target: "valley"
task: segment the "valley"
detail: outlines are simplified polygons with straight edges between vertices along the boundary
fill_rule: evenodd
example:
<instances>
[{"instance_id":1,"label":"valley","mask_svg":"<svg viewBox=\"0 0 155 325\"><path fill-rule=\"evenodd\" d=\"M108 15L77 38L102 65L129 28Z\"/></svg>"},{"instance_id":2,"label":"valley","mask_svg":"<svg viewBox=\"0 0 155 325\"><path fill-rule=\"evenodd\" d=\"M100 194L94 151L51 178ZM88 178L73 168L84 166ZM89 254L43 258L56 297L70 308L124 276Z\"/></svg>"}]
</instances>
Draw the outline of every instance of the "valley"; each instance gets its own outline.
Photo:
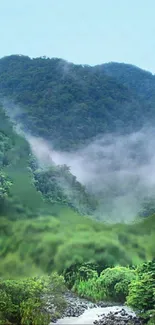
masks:
<instances>
[{"instance_id":1,"label":"valley","mask_svg":"<svg viewBox=\"0 0 155 325\"><path fill-rule=\"evenodd\" d=\"M113 320L111 313L108 319L98 320L96 313L116 311L116 306L123 308L133 308L139 318L132 321L154 324L155 314L154 308L155 276L154 260L155 254L154 240L155 232L155 205L154 134L155 76L134 66L114 63L91 67L72 64L60 59L37 58L33 59L23 56L14 55L0 59L0 235L0 325L25 325L28 317L30 321L28 325L46 325L57 320L59 324L65 324L62 316L69 317L63 312L67 309L64 294L70 290L72 295L76 294L76 300L85 299L96 308L104 308L99 310L83 310L84 314L70 319L71 324L81 324L90 318L98 324L110 324ZM51 297L50 305L51 311L50 317L45 308L44 294Z\"/></svg>"}]
</instances>

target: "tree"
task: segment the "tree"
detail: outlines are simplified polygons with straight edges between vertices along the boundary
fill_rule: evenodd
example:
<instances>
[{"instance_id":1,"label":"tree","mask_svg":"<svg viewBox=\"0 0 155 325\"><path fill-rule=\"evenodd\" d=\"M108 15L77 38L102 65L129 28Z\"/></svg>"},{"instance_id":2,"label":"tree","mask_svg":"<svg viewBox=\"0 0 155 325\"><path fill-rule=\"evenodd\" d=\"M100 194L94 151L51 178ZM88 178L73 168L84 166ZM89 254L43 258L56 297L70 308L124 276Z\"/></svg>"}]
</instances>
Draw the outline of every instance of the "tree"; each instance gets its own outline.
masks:
<instances>
[{"instance_id":1,"label":"tree","mask_svg":"<svg viewBox=\"0 0 155 325\"><path fill-rule=\"evenodd\" d=\"M9 193L10 188L12 184L11 182L1 170L0 172L0 202L7 198Z\"/></svg>"}]
</instances>

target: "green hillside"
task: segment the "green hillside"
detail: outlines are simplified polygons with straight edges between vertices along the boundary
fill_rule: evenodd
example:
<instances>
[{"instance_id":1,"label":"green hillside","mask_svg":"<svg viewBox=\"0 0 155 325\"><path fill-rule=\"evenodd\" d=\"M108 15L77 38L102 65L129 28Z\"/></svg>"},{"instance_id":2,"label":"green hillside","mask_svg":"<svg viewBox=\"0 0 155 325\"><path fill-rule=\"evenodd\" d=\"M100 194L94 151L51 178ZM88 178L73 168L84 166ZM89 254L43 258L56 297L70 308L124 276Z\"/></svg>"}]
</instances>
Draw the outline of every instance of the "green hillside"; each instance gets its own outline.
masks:
<instances>
[{"instance_id":1,"label":"green hillside","mask_svg":"<svg viewBox=\"0 0 155 325\"><path fill-rule=\"evenodd\" d=\"M47 299L50 295L52 310L50 318L54 321L61 316L66 304L63 295L66 289L64 283L79 295L96 302L101 300L125 302L130 306L143 312L143 317L152 325L155 319L154 302L154 261L150 262L155 256L155 220L154 195L151 200L145 192L146 200L140 217L135 215L135 220L132 224L118 223L108 224L109 217L104 206L107 201L112 206L111 197L125 192L123 185L117 183L117 178L107 184L108 188L100 188L96 196L78 181L67 165L48 164L51 166L42 165L32 151L25 137L29 133L51 141L55 148L69 150L76 149L91 141L95 136L109 132L124 133L137 130L145 123L154 123L155 81L154 76L133 66L113 63L95 67L84 66L71 64L60 59L37 58L33 59L23 56L11 56L0 59L0 221L0 324L12 324L48 325L50 321L49 316L45 309ZM95 212L102 198L104 203L100 212L108 216L104 222L97 221ZM119 169L119 162L110 151L111 168ZM102 152L96 156L94 148L95 161L102 158L102 164L106 157ZM114 142L113 149L121 154L120 147ZM103 172L100 164L98 171ZM109 168L106 175L110 178ZM136 154L134 148L132 155ZM127 146L128 138L124 145ZM98 218L102 220L102 215Z\"/></svg>"},{"instance_id":2,"label":"green hillside","mask_svg":"<svg viewBox=\"0 0 155 325\"><path fill-rule=\"evenodd\" d=\"M55 270L62 272L63 268L75 262L81 262L90 261L108 265L132 265L153 258L155 254L153 237L155 232L154 215L142 221L137 225L124 225L119 224L109 225L93 220L93 213L98 203L77 180L71 173L67 166L53 166L49 169L41 168L32 154L29 145L24 137L16 132L16 128L5 114L4 109L13 120L22 122L24 130L30 130L32 134L42 136L46 139L52 139L56 147L70 150L85 143L98 134L117 129L122 132L122 127L129 131L130 127L135 130L148 117L147 112L141 104L141 97L147 84L144 80L148 78L154 82L154 76L131 66L132 73L120 72L127 66L118 66L119 75L113 74L107 77L109 66L101 67L93 67L70 64L60 59L53 59L41 58L33 59L23 56L10 56L0 60L0 91L2 104L0 110L0 197L0 227L1 235L0 276L24 276L33 273L49 273ZM148 105L153 105L153 87L149 86L150 95ZM67 186L67 193L61 186L62 180ZM141 86L136 81L136 73L141 74L137 77ZM136 89L132 80L132 75L135 79ZM145 96L145 105L147 102L147 90Z\"/></svg>"},{"instance_id":3,"label":"green hillside","mask_svg":"<svg viewBox=\"0 0 155 325\"><path fill-rule=\"evenodd\" d=\"M77 65L72 64L61 59L37 58L33 59L23 56L14 55L0 59L0 92L2 99L7 99L6 105L10 113L23 122L26 130L30 130L33 134L41 136L52 141L55 147L63 149L75 149L98 134L116 130L121 132L134 130L143 124L146 119L151 117L147 113L147 109L135 94L132 88L122 82L122 78L117 78L107 75L107 69L100 67L96 67ZM19 104L18 108L13 106L12 101ZM142 71L144 78L147 73Z\"/></svg>"},{"instance_id":4,"label":"green hillside","mask_svg":"<svg viewBox=\"0 0 155 325\"><path fill-rule=\"evenodd\" d=\"M155 98L155 76L151 73L147 71L141 69L135 66L128 64L118 63L112 62L110 63L104 64L100 66L98 66L99 69L104 71L108 76L115 78L125 86L125 87L130 88L135 95L140 98L147 101L154 102Z\"/></svg>"},{"instance_id":5,"label":"green hillside","mask_svg":"<svg viewBox=\"0 0 155 325\"><path fill-rule=\"evenodd\" d=\"M66 166L51 166L49 170L39 168L37 161L32 154L28 143L23 136L17 134L11 122L4 112L3 108L0 106L0 118L1 122L0 131L0 168L8 177L11 180L12 184L7 204L0 208L13 216L19 213L20 217L25 215L25 210L27 216L31 216L49 213L55 214L65 206L67 206L77 210L83 214L86 213L91 214L96 206L96 202L90 194L88 194L84 186L82 186L70 172L69 168ZM68 191L64 191L61 185L62 181L65 185L65 188L68 188Z\"/></svg>"},{"instance_id":6,"label":"green hillside","mask_svg":"<svg viewBox=\"0 0 155 325\"><path fill-rule=\"evenodd\" d=\"M60 167L47 171L35 169L34 158L32 155L28 144L24 138L16 133L11 123L1 107L0 113L1 121L0 137L1 157L0 163L1 167L0 188L4 191L0 191L0 244L2 248L0 254L0 276L5 277L24 277L30 275L49 274L54 270L61 272L67 267L74 263L91 262L96 262L102 265L117 265L115 264L128 265L137 264L143 261L152 259L155 255L154 244L155 227L154 216L148 218L137 225L108 225L94 220L90 217L80 215L71 205L62 194L57 186L56 179L57 174L66 172L74 186L78 186L79 192L84 204L86 198L91 199L86 194L84 189L74 178L74 182L71 174L68 174L68 169Z\"/></svg>"}]
</instances>

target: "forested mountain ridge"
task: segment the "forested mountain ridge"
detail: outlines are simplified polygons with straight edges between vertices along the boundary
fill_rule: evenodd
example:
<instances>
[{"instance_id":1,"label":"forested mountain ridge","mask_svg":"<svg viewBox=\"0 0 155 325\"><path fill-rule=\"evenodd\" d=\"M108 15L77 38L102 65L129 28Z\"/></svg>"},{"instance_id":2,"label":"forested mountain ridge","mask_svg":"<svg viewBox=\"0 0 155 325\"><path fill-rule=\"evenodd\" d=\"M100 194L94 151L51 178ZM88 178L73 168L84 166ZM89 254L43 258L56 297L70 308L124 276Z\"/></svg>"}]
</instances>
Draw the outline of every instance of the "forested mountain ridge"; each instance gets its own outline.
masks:
<instances>
[{"instance_id":1,"label":"forested mountain ridge","mask_svg":"<svg viewBox=\"0 0 155 325\"><path fill-rule=\"evenodd\" d=\"M144 103L142 96L138 94L137 80L133 81L138 69L139 70L141 83L149 76L149 80L154 84L155 77L149 73L132 66L133 73L128 74L130 79L125 82L127 66L123 65L112 64L93 67L85 65L76 65L57 58L39 58L31 59L25 56L13 55L0 59L0 94L2 99L11 100L19 104L19 109L18 114L21 120L25 122L25 127L34 134L52 140L55 147L69 150L78 147L99 134L114 131L132 131L142 126L146 122L150 121L155 115L153 108L155 102L153 93L146 98ZM13 112L13 106L7 101L8 106ZM145 89L148 83L145 82L141 92ZM151 91L155 88L152 86Z\"/></svg>"},{"instance_id":2,"label":"forested mountain ridge","mask_svg":"<svg viewBox=\"0 0 155 325\"><path fill-rule=\"evenodd\" d=\"M106 64L100 65L99 64L98 69L102 69L107 75L117 79L120 82L125 86L129 88L138 96L144 99L153 99L155 95L155 77L151 72L143 70L137 67L130 64L112 62Z\"/></svg>"}]
</instances>

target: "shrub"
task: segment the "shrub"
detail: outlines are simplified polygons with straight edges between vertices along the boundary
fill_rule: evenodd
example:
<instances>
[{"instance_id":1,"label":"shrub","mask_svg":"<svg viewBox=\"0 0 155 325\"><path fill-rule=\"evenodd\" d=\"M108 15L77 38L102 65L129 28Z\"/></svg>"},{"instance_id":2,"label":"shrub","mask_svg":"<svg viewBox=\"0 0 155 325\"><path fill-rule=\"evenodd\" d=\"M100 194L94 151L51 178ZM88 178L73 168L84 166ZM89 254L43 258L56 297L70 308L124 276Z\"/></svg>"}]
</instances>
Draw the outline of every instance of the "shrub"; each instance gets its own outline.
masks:
<instances>
[{"instance_id":1,"label":"shrub","mask_svg":"<svg viewBox=\"0 0 155 325\"><path fill-rule=\"evenodd\" d=\"M93 277L94 277L94 271L98 272L100 266L96 264L92 263L87 263L79 264L81 263L77 263L75 264L74 264L69 267L63 272L65 281L69 289L70 289L76 284L83 280L84 281L85 281Z\"/></svg>"},{"instance_id":2,"label":"shrub","mask_svg":"<svg viewBox=\"0 0 155 325\"><path fill-rule=\"evenodd\" d=\"M79 296L89 299L96 302L101 300L101 293L98 289L97 285L97 281L98 275L96 271L93 271L93 277L92 277L86 281L82 280L76 282L73 288L73 290L77 292Z\"/></svg>"},{"instance_id":3,"label":"shrub","mask_svg":"<svg viewBox=\"0 0 155 325\"><path fill-rule=\"evenodd\" d=\"M5 324L7 325L11 323L7 320L13 318L13 314L16 313L16 308L11 299L11 295L10 295L4 291L5 290L0 289L0 324Z\"/></svg>"},{"instance_id":4,"label":"shrub","mask_svg":"<svg viewBox=\"0 0 155 325\"><path fill-rule=\"evenodd\" d=\"M20 308L21 324L22 325L44 325L49 324L49 315L41 310L42 306L42 302L40 299L30 298L25 301L21 302Z\"/></svg>"},{"instance_id":5,"label":"shrub","mask_svg":"<svg viewBox=\"0 0 155 325\"><path fill-rule=\"evenodd\" d=\"M145 312L150 309L153 309L155 304L155 300L153 292L154 287L155 289L155 284L154 280L151 275L150 275L146 273L140 278L135 279L137 280L132 281L129 287L129 294L127 298L127 301L128 305L129 305L135 309L144 311Z\"/></svg>"},{"instance_id":6,"label":"shrub","mask_svg":"<svg viewBox=\"0 0 155 325\"><path fill-rule=\"evenodd\" d=\"M137 271L137 276L135 280L133 280L129 286L129 293L127 299L127 304L133 308L133 309L141 311L142 314L144 318L152 317L149 323L154 325L155 321L155 261L145 263L138 267L136 273Z\"/></svg>"},{"instance_id":7,"label":"shrub","mask_svg":"<svg viewBox=\"0 0 155 325\"><path fill-rule=\"evenodd\" d=\"M106 268L105 270L101 272L100 277L95 270L90 270L86 266L82 265L74 276L75 282L73 288L73 290L77 292L80 296L89 298L94 301L105 300L117 301L121 302L125 302L126 297L128 294L128 289L129 285L134 278L135 280L135 270L123 267Z\"/></svg>"},{"instance_id":8,"label":"shrub","mask_svg":"<svg viewBox=\"0 0 155 325\"><path fill-rule=\"evenodd\" d=\"M135 277L135 271L125 267L120 267L119 266L112 268L108 268L102 272L100 276L97 281L97 286L101 294L102 299L117 301L121 302L125 302L126 297L128 294L128 289L129 285L131 282Z\"/></svg>"},{"instance_id":9,"label":"shrub","mask_svg":"<svg viewBox=\"0 0 155 325\"><path fill-rule=\"evenodd\" d=\"M153 259L153 260L139 265L137 268L137 274L140 276L144 274L144 273L148 273L151 272L153 276L153 273L155 277L155 259Z\"/></svg>"},{"instance_id":10,"label":"shrub","mask_svg":"<svg viewBox=\"0 0 155 325\"><path fill-rule=\"evenodd\" d=\"M0 281L0 310L1 320L2 324L31 325L45 325L49 323L49 318L47 313L43 309L44 304L45 306L45 302L42 297L43 293L45 294L47 286L47 280L40 278L34 278L32 279L22 280L16 281L14 280Z\"/></svg>"},{"instance_id":11,"label":"shrub","mask_svg":"<svg viewBox=\"0 0 155 325\"><path fill-rule=\"evenodd\" d=\"M53 320L56 316L57 317L61 316L62 313L66 307L66 302L64 298L64 294L66 290L65 284L63 276L59 276L57 273L53 273L50 277L50 282L48 286L48 301L50 301L50 305L52 305L54 306L53 313L51 316Z\"/></svg>"}]
</instances>

